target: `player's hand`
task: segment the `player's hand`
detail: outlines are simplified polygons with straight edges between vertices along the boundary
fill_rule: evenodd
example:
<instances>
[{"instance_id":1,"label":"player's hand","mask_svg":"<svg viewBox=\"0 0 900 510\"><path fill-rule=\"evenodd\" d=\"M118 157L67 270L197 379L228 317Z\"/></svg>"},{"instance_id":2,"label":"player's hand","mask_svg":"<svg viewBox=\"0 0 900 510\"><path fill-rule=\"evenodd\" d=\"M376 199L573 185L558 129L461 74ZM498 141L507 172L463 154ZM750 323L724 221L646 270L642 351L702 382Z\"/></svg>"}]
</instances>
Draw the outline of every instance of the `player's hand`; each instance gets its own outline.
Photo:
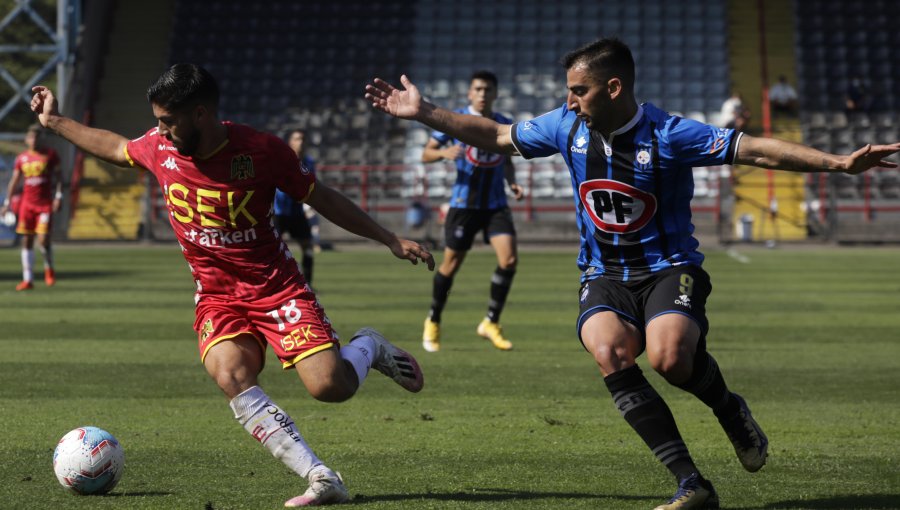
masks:
<instances>
[{"instance_id":1,"label":"player's hand","mask_svg":"<svg viewBox=\"0 0 900 510\"><path fill-rule=\"evenodd\" d=\"M8 205L4 205L0 206L0 216L2 216L6 214L9 210L9 209Z\"/></svg>"},{"instance_id":2,"label":"player's hand","mask_svg":"<svg viewBox=\"0 0 900 510\"><path fill-rule=\"evenodd\" d=\"M462 145L458 144L455 144L450 146L443 149L442 156L445 160L449 160L452 161L461 158L464 154L464 150Z\"/></svg>"},{"instance_id":3,"label":"player's hand","mask_svg":"<svg viewBox=\"0 0 900 510\"><path fill-rule=\"evenodd\" d=\"M38 119L42 126L48 127L50 117L59 115L56 98L49 88L42 86L36 86L31 89L35 93L30 104L31 110L38 115Z\"/></svg>"},{"instance_id":4,"label":"player's hand","mask_svg":"<svg viewBox=\"0 0 900 510\"><path fill-rule=\"evenodd\" d=\"M56 214L59 210L61 206L61 199L55 198L52 203L52 212Z\"/></svg>"},{"instance_id":5,"label":"player's hand","mask_svg":"<svg viewBox=\"0 0 900 510\"><path fill-rule=\"evenodd\" d=\"M524 189L519 185L515 183L509 185L510 189L513 193L515 200L519 201L524 198Z\"/></svg>"},{"instance_id":6,"label":"player's hand","mask_svg":"<svg viewBox=\"0 0 900 510\"><path fill-rule=\"evenodd\" d=\"M888 145L866 145L845 158L845 172L849 174L858 174L874 167L893 168L897 168L898 164L883 159L900 151L900 142Z\"/></svg>"},{"instance_id":7,"label":"player's hand","mask_svg":"<svg viewBox=\"0 0 900 510\"><path fill-rule=\"evenodd\" d=\"M398 89L389 83L379 78L374 78L373 83L366 86L365 99L369 100L374 108L391 115L406 119L415 119L422 106L422 99L417 87L403 74L400 79L404 90Z\"/></svg>"},{"instance_id":8,"label":"player's hand","mask_svg":"<svg viewBox=\"0 0 900 510\"><path fill-rule=\"evenodd\" d=\"M435 262L433 256L425 247L414 241L400 238L396 238L389 246L394 255L399 258L409 260L414 264L418 264L419 260L425 263L430 271L434 269Z\"/></svg>"}]
</instances>

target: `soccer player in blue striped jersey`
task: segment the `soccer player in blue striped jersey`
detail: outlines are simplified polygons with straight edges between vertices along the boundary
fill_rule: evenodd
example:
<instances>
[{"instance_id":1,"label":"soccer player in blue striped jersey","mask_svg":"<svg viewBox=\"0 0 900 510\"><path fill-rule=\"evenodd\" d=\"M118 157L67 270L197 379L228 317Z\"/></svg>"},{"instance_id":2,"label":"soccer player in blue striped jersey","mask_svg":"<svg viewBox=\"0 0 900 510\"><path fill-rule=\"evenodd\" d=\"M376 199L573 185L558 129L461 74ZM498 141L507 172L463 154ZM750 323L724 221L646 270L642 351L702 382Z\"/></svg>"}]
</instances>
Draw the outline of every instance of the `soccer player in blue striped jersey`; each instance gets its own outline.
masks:
<instances>
[{"instance_id":1,"label":"soccer player in blue striped jersey","mask_svg":"<svg viewBox=\"0 0 900 510\"><path fill-rule=\"evenodd\" d=\"M798 172L861 173L873 167L898 167L884 159L900 150L900 143L865 146L848 155L828 154L806 146L774 139L753 137L674 116L650 104L638 105L634 95L634 62L628 46L616 39L601 39L564 56L568 93L565 105L555 111L511 126L472 116L456 114L423 101L415 86L403 75L401 90L378 78L366 88L366 97L377 110L402 118L417 120L473 146L503 154L519 154L526 158L562 153L570 169L582 248L577 262L582 270L578 334L583 345L597 363L618 410L656 456L674 475L679 485L674 497L657 509L718 508L718 497L711 483L703 478L684 444L670 410L640 371L635 359L646 350L649 365L669 383L691 393L711 408L733 445L742 465L751 472L764 467L769 442L743 399L728 388L714 358L707 352L705 304L711 288L693 232L689 205L693 193L692 166L739 164Z\"/></svg>"},{"instance_id":2,"label":"soccer player in blue striped jersey","mask_svg":"<svg viewBox=\"0 0 900 510\"><path fill-rule=\"evenodd\" d=\"M311 224L306 215L306 211L303 204L294 200L289 194L276 188L273 207L275 227L284 240L288 235L300 245L302 254L301 261L301 269L307 284L312 285L314 254L315 254ZM296 127L289 132L285 140L300 160L303 166L314 175L316 175L315 162L313 158L305 154L305 131Z\"/></svg>"},{"instance_id":3,"label":"soccer player in blue striped jersey","mask_svg":"<svg viewBox=\"0 0 900 510\"><path fill-rule=\"evenodd\" d=\"M455 275L460 268L478 232L483 231L485 240L490 243L496 254L498 265L491 278L490 297L486 316L476 329L477 334L488 339L497 349L510 350L513 344L504 337L499 321L515 273L517 260L516 234L506 195L505 180L518 201L524 193L515 180L515 169L508 155L486 151L459 141L452 136L438 130L433 133L423 150L422 161L428 163L444 160L455 161L457 174L445 223L445 247L443 259L434 277L432 304L423 330L423 346L426 351L435 352L440 349L440 321ZM512 120L491 110L497 95L498 80L490 71L477 71L471 76L468 94L469 105L455 110L457 114L483 117L504 125L512 124Z\"/></svg>"}]
</instances>

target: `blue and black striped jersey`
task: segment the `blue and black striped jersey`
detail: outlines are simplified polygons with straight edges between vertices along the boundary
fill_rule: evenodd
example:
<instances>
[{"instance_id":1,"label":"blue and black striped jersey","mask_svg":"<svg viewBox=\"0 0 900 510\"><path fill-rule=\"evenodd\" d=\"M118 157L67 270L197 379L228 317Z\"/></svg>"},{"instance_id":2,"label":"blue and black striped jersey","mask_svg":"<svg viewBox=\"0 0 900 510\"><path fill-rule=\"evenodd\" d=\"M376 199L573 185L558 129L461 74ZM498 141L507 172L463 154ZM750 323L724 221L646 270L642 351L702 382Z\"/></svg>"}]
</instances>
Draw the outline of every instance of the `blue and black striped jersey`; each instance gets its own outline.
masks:
<instances>
[{"instance_id":1,"label":"blue and black striped jersey","mask_svg":"<svg viewBox=\"0 0 900 510\"><path fill-rule=\"evenodd\" d=\"M465 145L446 134L435 130L431 136L442 145L450 143L463 145L464 156L456 160L457 176L452 192L450 206L454 208L477 209L499 209L507 206L504 169L507 156L492 153L470 146ZM493 113L493 120L502 124L512 124L512 120L498 113ZM481 115L469 107L464 107L453 111L464 114Z\"/></svg>"},{"instance_id":2,"label":"blue and black striped jersey","mask_svg":"<svg viewBox=\"0 0 900 510\"><path fill-rule=\"evenodd\" d=\"M719 128L669 114L650 104L640 105L634 118L607 138L589 129L565 106L528 121L516 123L511 130L513 144L520 154L527 159L561 153L569 166L581 239L581 249L578 260L583 282L601 276L622 281L640 280L655 272L680 264L702 265L703 255L697 250L699 243L693 236L690 204L694 189L692 167L731 164L741 135L730 129Z\"/></svg>"}]
</instances>

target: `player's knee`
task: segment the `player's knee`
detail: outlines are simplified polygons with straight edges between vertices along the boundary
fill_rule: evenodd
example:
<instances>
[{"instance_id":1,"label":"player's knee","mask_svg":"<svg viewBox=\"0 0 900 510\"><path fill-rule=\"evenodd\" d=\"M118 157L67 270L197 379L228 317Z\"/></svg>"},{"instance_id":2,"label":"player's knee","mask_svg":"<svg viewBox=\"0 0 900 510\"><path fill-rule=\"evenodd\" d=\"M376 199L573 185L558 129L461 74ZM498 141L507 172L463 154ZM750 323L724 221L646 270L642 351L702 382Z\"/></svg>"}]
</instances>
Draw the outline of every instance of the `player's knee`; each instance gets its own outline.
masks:
<instances>
[{"instance_id":1,"label":"player's knee","mask_svg":"<svg viewBox=\"0 0 900 510\"><path fill-rule=\"evenodd\" d=\"M338 374L332 374L331 376L322 378L316 381L314 385L308 386L307 388L311 396L317 400L328 403L339 403L350 399L355 393L358 385L351 384L351 382Z\"/></svg>"},{"instance_id":2,"label":"player's knee","mask_svg":"<svg viewBox=\"0 0 900 510\"><path fill-rule=\"evenodd\" d=\"M650 364L652 368L670 383L674 384L678 384L682 383L689 378L692 365L692 358L693 354L682 343L675 343L662 346L648 347L647 353Z\"/></svg>"},{"instance_id":3,"label":"player's knee","mask_svg":"<svg viewBox=\"0 0 900 510\"><path fill-rule=\"evenodd\" d=\"M515 271L517 264L517 256L511 255L504 259L500 265L500 268L507 271Z\"/></svg>"},{"instance_id":4,"label":"player's knee","mask_svg":"<svg viewBox=\"0 0 900 510\"><path fill-rule=\"evenodd\" d=\"M227 397L233 398L256 384L256 378L243 369L239 369L231 370L222 368L210 374L219 388L220 388Z\"/></svg>"},{"instance_id":5,"label":"player's knee","mask_svg":"<svg viewBox=\"0 0 900 510\"><path fill-rule=\"evenodd\" d=\"M607 344L600 344L595 347L592 353L596 362L605 374L616 372L634 364L634 359L624 347Z\"/></svg>"}]
</instances>

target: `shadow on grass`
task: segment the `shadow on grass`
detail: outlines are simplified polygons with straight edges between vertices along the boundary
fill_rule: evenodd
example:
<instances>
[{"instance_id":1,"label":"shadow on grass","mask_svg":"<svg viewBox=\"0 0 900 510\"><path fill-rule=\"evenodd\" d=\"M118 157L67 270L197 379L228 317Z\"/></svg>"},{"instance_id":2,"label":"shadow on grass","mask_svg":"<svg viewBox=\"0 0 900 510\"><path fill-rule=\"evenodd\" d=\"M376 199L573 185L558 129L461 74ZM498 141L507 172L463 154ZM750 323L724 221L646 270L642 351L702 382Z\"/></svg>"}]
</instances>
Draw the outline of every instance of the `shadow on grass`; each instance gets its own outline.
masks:
<instances>
[{"instance_id":1,"label":"shadow on grass","mask_svg":"<svg viewBox=\"0 0 900 510\"><path fill-rule=\"evenodd\" d=\"M128 491L124 492L115 492L102 495L99 497L110 498L116 498L139 497L162 496L169 496L174 494L173 492L161 491Z\"/></svg>"},{"instance_id":2,"label":"shadow on grass","mask_svg":"<svg viewBox=\"0 0 900 510\"><path fill-rule=\"evenodd\" d=\"M665 499L665 496L632 496L558 492L535 492L488 488L474 488L466 492L433 492L417 494L393 494L373 496L358 494L352 498L352 503L363 503L387 501L432 500L441 501L482 502L525 501L560 498L567 499L606 499L631 500L636 501Z\"/></svg>"},{"instance_id":3,"label":"shadow on grass","mask_svg":"<svg viewBox=\"0 0 900 510\"><path fill-rule=\"evenodd\" d=\"M847 509L864 510L896 509L900 504L900 494L869 494L867 495L850 495L800 500L788 500L769 503L762 506L746 507L734 507L722 506L733 510L795 510L799 509L822 510L843 510Z\"/></svg>"},{"instance_id":4,"label":"shadow on grass","mask_svg":"<svg viewBox=\"0 0 900 510\"><path fill-rule=\"evenodd\" d=\"M90 280L100 278L106 278L116 276L123 276L131 274L135 274L135 271L125 270L94 271L85 271L71 270L57 271L56 276L57 280ZM21 281L22 276L21 272L0 272L0 281ZM43 281L43 270L40 265L36 265L34 273L35 280L39 283Z\"/></svg>"}]
</instances>

